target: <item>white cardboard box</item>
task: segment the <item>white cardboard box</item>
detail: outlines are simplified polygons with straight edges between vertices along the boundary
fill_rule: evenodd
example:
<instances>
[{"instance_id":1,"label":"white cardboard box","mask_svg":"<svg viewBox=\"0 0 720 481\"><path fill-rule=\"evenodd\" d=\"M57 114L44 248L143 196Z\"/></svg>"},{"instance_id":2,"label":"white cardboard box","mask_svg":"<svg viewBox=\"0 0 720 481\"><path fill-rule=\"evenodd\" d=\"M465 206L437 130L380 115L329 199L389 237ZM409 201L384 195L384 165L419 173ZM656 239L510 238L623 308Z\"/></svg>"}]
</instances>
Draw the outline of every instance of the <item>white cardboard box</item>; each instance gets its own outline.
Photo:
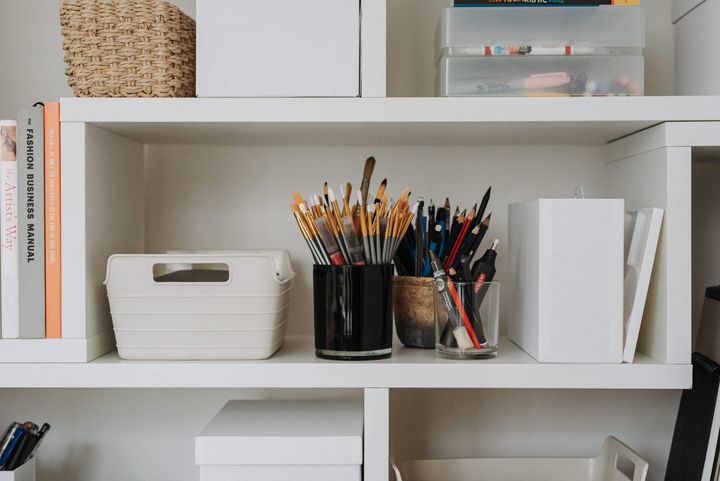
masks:
<instances>
[{"instance_id":1,"label":"white cardboard box","mask_svg":"<svg viewBox=\"0 0 720 481\"><path fill-rule=\"evenodd\" d=\"M297 481L305 479L341 481L360 481L363 456L363 407L361 401L229 401L195 439L195 460L200 469L201 481L238 481L248 479L271 479L275 481Z\"/></svg>"},{"instance_id":2,"label":"white cardboard box","mask_svg":"<svg viewBox=\"0 0 720 481\"><path fill-rule=\"evenodd\" d=\"M343 465L337 466L329 465L301 466L294 465L284 466L199 466L199 481L323 481L361 481L362 477L361 470L361 465Z\"/></svg>"},{"instance_id":3,"label":"white cardboard box","mask_svg":"<svg viewBox=\"0 0 720 481\"><path fill-rule=\"evenodd\" d=\"M514 282L511 293L515 300L508 319L508 332L510 339L539 361L551 363L621 363L623 351L623 305L624 201L607 199L542 199L534 201L511 205L509 209L509 231L510 261Z\"/></svg>"},{"instance_id":4,"label":"white cardboard box","mask_svg":"<svg viewBox=\"0 0 720 481\"><path fill-rule=\"evenodd\" d=\"M356 97L360 95L360 0L196 0L197 46L196 92L199 97Z\"/></svg>"}]
</instances>

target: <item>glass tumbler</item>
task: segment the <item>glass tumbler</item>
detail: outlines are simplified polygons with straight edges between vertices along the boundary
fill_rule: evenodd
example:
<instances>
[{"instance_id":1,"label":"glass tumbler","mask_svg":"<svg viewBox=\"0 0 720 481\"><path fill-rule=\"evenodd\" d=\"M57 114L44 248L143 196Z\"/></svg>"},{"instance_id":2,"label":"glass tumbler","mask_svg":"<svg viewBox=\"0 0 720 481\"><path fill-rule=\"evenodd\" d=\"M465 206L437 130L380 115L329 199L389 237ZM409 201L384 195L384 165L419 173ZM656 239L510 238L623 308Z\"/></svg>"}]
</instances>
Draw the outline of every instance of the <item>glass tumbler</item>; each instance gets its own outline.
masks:
<instances>
[{"instance_id":1,"label":"glass tumbler","mask_svg":"<svg viewBox=\"0 0 720 481\"><path fill-rule=\"evenodd\" d=\"M459 359L480 359L496 357L498 350L500 290L500 282L486 282L476 283L436 281L436 287L434 291L436 346L437 355L444 358Z\"/></svg>"}]
</instances>

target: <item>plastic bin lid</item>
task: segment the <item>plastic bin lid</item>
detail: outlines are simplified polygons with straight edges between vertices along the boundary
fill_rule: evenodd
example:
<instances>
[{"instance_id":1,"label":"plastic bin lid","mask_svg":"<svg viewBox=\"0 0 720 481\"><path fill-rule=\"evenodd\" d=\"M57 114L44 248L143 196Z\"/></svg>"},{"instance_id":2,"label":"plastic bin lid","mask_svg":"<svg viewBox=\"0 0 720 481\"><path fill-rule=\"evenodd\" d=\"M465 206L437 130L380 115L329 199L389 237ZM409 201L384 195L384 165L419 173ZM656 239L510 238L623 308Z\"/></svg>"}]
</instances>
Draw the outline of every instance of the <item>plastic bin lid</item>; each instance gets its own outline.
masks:
<instances>
[{"instance_id":1,"label":"plastic bin lid","mask_svg":"<svg viewBox=\"0 0 720 481\"><path fill-rule=\"evenodd\" d=\"M645 44L645 16L643 7L622 7L567 7L559 8L537 7L483 7L447 8L443 9L438 28L438 48L443 49L461 47L476 47L486 45L564 45L587 45L599 47L628 47L643 48Z\"/></svg>"}]
</instances>

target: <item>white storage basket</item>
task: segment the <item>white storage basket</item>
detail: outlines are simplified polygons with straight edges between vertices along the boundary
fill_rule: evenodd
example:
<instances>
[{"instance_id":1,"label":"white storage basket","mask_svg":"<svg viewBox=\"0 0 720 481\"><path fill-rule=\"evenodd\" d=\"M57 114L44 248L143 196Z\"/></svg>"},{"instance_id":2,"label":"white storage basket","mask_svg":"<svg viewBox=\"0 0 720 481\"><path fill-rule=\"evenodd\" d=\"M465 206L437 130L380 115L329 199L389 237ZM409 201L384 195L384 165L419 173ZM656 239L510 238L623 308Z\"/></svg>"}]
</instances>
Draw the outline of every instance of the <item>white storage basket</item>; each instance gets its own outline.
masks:
<instances>
[{"instance_id":1,"label":"white storage basket","mask_svg":"<svg viewBox=\"0 0 720 481\"><path fill-rule=\"evenodd\" d=\"M119 356L124 359L175 359L179 360L248 359L267 359L283 344L289 315L290 293L295 275L292 269L289 254L284 251L240 251L236 252L182 253L150 255L113 255L108 259L106 284ZM227 271L226 281L165 281L155 280L166 274L198 269Z\"/></svg>"},{"instance_id":2,"label":"white storage basket","mask_svg":"<svg viewBox=\"0 0 720 481\"><path fill-rule=\"evenodd\" d=\"M649 465L640 456L614 437L607 437L604 442L602 452L595 458L527 458L430 460L407 461L393 466L397 481L442 481L446 480L461 481L645 481Z\"/></svg>"}]
</instances>

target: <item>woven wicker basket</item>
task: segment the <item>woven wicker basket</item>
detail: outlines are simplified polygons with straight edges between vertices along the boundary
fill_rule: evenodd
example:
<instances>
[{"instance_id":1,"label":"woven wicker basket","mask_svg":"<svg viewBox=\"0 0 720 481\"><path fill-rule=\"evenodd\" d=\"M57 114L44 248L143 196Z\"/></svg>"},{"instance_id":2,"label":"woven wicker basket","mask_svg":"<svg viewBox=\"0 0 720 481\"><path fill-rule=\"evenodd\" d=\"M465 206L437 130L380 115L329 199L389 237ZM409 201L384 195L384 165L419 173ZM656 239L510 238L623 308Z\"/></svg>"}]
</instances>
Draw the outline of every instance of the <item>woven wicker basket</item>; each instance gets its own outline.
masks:
<instances>
[{"instance_id":1,"label":"woven wicker basket","mask_svg":"<svg viewBox=\"0 0 720 481\"><path fill-rule=\"evenodd\" d=\"M195 21L171 4L162 0L65 0L60 11L61 26L68 82L77 97L189 97L195 95Z\"/></svg>"}]
</instances>

